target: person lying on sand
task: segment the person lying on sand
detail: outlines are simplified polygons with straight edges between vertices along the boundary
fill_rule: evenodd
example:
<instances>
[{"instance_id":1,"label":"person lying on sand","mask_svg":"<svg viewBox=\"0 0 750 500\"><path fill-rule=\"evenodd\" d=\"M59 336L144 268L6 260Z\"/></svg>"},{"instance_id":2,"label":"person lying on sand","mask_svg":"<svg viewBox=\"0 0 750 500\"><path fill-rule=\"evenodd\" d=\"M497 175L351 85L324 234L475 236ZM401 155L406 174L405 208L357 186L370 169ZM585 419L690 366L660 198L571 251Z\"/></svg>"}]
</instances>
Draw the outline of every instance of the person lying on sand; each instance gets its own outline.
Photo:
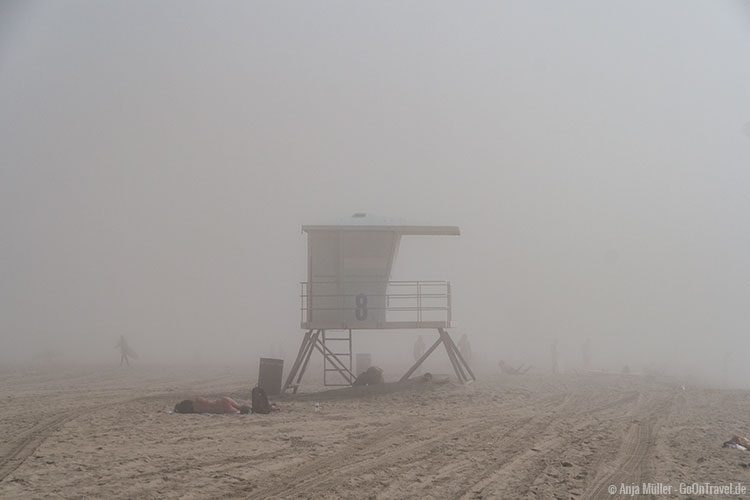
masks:
<instances>
[{"instance_id":1,"label":"person lying on sand","mask_svg":"<svg viewBox=\"0 0 750 500\"><path fill-rule=\"evenodd\" d=\"M521 375L527 373L531 369L531 365L527 366L523 364L517 367L514 367L504 362L504 360L500 360L498 364L503 374L512 375Z\"/></svg>"},{"instance_id":2,"label":"person lying on sand","mask_svg":"<svg viewBox=\"0 0 750 500\"><path fill-rule=\"evenodd\" d=\"M229 397L223 397L213 400L201 397L183 400L174 407L174 412L186 414L191 413L229 414L237 413L246 414L250 412L251 408L249 405L240 403Z\"/></svg>"}]
</instances>

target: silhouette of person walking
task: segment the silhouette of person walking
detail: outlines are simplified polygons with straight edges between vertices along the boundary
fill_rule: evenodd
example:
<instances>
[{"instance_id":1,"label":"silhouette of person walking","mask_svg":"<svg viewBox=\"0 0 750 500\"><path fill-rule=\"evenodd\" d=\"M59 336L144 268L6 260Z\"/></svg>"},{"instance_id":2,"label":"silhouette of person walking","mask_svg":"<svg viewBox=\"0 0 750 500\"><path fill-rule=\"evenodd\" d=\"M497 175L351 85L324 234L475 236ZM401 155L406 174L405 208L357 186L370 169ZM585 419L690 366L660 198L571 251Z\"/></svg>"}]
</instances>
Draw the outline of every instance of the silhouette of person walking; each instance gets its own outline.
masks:
<instances>
[{"instance_id":1,"label":"silhouette of person walking","mask_svg":"<svg viewBox=\"0 0 750 500\"><path fill-rule=\"evenodd\" d=\"M558 343L556 339L555 339L552 345L551 353L552 361L552 374L559 374L558 353Z\"/></svg>"},{"instance_id":2,"label":"silhouette of person walking","mask_svg":"<svg viewBox=\"0 0 750 500\"><path fill-rule=\"evenodd\" d=\"M582 346L582 350L583 368L587 370L591 368L591 343L589 338L586 338Z\"/></svg>"},{"instance_id":3,"label":"silhouette of person walking","mask_svg":"<svg viewBox=\"0 0 750 500\"><path fill-rule=\"evenodd\" d=\"M115 348L120 350L121 356L120 363L121 367L124 361L128 367L129 365L129 357L135 358L136 356L134 352L129 346L123 335L121 335L119 340L115 347Z\"/></svg>"},{"instance_id":4,"label":"silhouette of person walking","mask_svg":"<svg viewBox=\"0 0 750 500\"><path fill-rule=\"evenodd\" d=\"M421 358L424 354L426 349L423 337L419 335L413 346L413 357L415 361Z\"/></svg>"},{"instance_id":5,"label":"silhouette of person walking","mask_svg":"<svg viewBox=\"0 0 750 500\"><path fill-rule=\"evenodd\" d=\"M464 360L467 364L471 362L472 353L471 346L467 338L467 334L462 334L457 346Z\"/></svg>"},{"instance_id":6,"label":"silhouette of person walking","mask_svg":"<svg viewBox=\"0 0 750 500\"><path fill-rule=\"evenodd\" d=\"M413 358L415 362L420 359L424 354L426 350L425 344L422 336L419 335L413 346ZM418 373L420 372L421 366L415 371Z\"/></svg>"}]
</instances>

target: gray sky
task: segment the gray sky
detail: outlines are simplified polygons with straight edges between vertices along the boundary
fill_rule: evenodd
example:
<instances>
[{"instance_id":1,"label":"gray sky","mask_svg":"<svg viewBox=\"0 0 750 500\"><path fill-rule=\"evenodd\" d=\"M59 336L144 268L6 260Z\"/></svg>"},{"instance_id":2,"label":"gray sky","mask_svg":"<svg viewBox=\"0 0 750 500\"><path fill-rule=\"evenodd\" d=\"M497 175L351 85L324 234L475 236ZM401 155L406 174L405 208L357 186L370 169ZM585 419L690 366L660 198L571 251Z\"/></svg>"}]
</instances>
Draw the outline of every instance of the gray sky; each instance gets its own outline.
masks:
<instances>
[{"instance_id":1,"label":"gray sky","mask_svg":"<svg viewBox=\"0 0 750 500\"><path fill-rule=\"evenodd\" d=\"M453 280L456 324L492 359L548 350L552 338L560 337L574 354L582 338L590 337L601 360L635 363L646 350L671 363L718 360L729 345L748 350L750 125L750 3L737 1L587 2L7 2L0 3L0 361L17 360L47 346L92 357L110 356L117 334L127 334L136 348L162 358L229 355L232 359L263 350L276 337L292 349L299 337L298 282L305 278L305 241L299 226L363 211L462 226L459 239L403 241L395 278Z\"/></svg>"}]
</instances>

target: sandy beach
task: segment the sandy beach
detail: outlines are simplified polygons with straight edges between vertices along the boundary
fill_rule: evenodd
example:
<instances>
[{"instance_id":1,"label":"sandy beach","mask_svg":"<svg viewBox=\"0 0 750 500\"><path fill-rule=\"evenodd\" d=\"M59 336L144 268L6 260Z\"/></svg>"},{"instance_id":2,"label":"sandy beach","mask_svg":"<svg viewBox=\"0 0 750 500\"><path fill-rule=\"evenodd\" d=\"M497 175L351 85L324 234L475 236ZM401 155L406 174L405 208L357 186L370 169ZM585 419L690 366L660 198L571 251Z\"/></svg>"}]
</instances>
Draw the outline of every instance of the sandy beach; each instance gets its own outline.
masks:
<instances>
[{"instance_id":1,"label":"sandy beach","mask_svg":"<svg viewBox=\"0 0 750 500\"><path fill-rule=\"evenodd\" d=\"M622 375L506 376L485 374L475 384L418 384L387 394L368 394L349 390L277 399L282 411L269 415L176 415L168 412L177 400L191 394L249 396L248 374L226 370L189 370L148 368L3 373L0 388L0 498L70 498L79 497L140 498L284 497L347 498L606 498L609 485L652 483L750 483L750 453L720 447L731 435L749 430L750 392L683 387L669 381Z\"/></svg>"}]
</instances>

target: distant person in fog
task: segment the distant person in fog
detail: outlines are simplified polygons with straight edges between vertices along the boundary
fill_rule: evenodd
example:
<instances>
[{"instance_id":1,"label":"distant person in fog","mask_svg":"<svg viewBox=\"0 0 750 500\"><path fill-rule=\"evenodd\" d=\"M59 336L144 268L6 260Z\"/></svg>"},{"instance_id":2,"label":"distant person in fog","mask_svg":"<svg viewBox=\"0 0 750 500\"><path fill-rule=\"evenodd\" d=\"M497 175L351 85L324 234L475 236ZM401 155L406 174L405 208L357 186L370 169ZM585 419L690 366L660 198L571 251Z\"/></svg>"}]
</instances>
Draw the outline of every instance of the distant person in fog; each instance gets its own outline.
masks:
<instances>
[{"instance_id":1,"label":"distant person in fog","mask_svg":"<svg viewBox=\"0 0 750 500\"><path fill-rule=\"evenodd\" d=\"M283 346L281 342L272 342L271 347L270 353L270 357L276 359L285 359L285 354Z\"/></svg>"},{"instance_id":2,"label":"distant person in fog","mask_svg":"<svg viewBox=\"0 0 750 500\"><path fill-rule=\"evenodd\" d=\"M413 357L415 362L421 358L424 354L426 349L423 337L419 335L413 346Z\"/></svg>"},{"instance_id":3,"label":"distant person in fog","mask_svg":"<svg viewBox=\"0 0 750 500\"><path fill-rule=\"evenodd\" d=\"M419 335L413 346L413 358L415 362L420 359L424 354L426 350L425 344L422 336ZM419 373L421 370L421 366L414 372Z\"/></svg>"},{"instance_id":4,"label":"distant person in fog","mask_svg":"<svg viewBox=\"0 0 750 500\"><path fill-rule=\"evenodd\" d=\"M119 340L115 347L115 348L120 350L121 355L120 366L122 366L123 362L129 367L129 358L137 358L136 354L129 346L123 335L121 335Z\"/></svg>"},{"instance_id":5,"label":"distant person in fog","mask_svg":"<svg viewBox=\"0 0 750 500\"><path fill-rule=\"evenodd\" d=\"M553 342L551 350L552 370L552 374L559 374L558 351L558 342L556 338Z\"/></svg>"},{"instance_id":6,"label":"distant person in fog","mask_svg":"<svg viewBox=\"0 0 750 500\"><path fill-rule=\"evenodd\" d=\"M587 370L591 369L591 341L587 338L584 342L582 346L582 350L583 368Z\"/></svg>"},{"instance_id":7,"label":"distant person in fog","mask_svg":"<svg viewBox=\"0 0 750 500\"><path fill-rule=\"evenodd\" d=\"M457 346L461 355L466 363L470 363L472 355L471 346L467 338L467 334L463 334L460 338Z\"/></svg>"}]
</instances>

